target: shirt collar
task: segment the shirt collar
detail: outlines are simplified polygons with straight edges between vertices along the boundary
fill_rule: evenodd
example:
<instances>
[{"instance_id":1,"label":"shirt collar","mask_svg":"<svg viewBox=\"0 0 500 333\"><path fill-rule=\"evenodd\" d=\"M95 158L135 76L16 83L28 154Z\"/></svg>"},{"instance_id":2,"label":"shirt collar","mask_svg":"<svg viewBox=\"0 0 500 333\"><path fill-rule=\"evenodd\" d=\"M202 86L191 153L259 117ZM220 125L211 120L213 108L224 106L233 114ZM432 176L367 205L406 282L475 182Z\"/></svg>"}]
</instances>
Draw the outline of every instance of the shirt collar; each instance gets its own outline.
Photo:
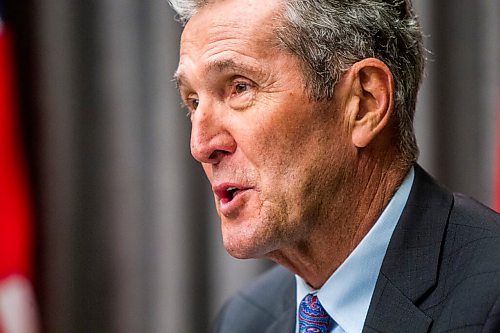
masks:
<instances>
[{"instance_id":1,"label":"shirt collar","mask_svg":"<svg viewBox=\"0 0 500 333\"><path fill-rule=\"evenodd\" d=\"M349 256L330 277L324 285L318 290L313 289L300 277L296 274L297 296L297 310L302 299L309 293L316 293L321 304L343 331L348 332L361 332L363 327L378 276L390 239L407 201L414 179L414 171L412 167L399 188L372 228Z\"/></svg>"}]
</instances>

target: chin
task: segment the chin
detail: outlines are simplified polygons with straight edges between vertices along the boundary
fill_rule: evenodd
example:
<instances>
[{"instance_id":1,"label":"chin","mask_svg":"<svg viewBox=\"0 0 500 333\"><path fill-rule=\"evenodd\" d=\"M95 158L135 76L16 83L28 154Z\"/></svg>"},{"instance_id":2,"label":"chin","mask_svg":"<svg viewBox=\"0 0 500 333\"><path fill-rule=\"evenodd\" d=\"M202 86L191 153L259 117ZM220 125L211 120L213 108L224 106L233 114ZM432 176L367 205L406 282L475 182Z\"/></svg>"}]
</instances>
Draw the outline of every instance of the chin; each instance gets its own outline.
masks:
<instances>
[{"instance_id":1,"label":"chin","mask_svg":"<svg viewBox=\"0 0 500 333\"><path fill-rule=\"evenodd\" d=\"M223 217L221 220L221 228L224 247L230 255L238 259L254 259L267 257L270 252L277 250L284 240L283 225L282 219L275 218L274 215L264 214L257 216L241 215L236 219L230 219Z\"/></svg>"},{"instance_id":2,"label":"chin","mask_svg":"<svg viewBox=\"0 0 500 333\"><path fill-rule=\"evenodd\" d=\"M227 252L233 257L237 259L252 259L259 258L259 251L253 246L241 243L236 241L237 242L224 242L224 246Z\"/></svg>"},{"instance_id":3,"label":"chin","mask_svg":"<svg viewBox=\"0 0 500 333\"><path fill-rule=\"evenodd\" d=\"M226 251L227 251L229 255L236 259L256 259L257 257L246 251L239 249L234 249L226 247Z\"/></svg>"},{"instance_id":4,"label":"chin","mask_svg":"<svg viewBox=\"0 0 500 333\"><path fill-rule=\"evenodd\" d=\"M272 246L269 244L274 243L267 240L263 239L254 235L254 237L232 237L229 235L223 235L224 245L227 252L233 257L239 259L254 259L261 258L265 257L267 253L271 252Z\"/></svg>"}]
</instances>

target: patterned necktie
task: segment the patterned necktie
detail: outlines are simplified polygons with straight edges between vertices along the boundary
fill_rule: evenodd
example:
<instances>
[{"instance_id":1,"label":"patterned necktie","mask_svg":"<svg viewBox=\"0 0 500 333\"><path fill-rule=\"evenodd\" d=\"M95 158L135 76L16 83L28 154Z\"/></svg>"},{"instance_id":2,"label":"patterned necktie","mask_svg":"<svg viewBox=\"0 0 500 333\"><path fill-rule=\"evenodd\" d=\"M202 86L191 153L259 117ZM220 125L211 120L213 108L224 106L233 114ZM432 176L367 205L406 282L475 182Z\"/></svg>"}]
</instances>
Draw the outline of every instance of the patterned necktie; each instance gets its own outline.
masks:
<instances>
[{"instance_id":1,"label":"patterned necktie","mask_svg":"<svg viewBox=\"0 0 500 333\"><path fill-rule=\"evenodd\" d=\"M333 320L328 314L323 307L319 301L316 295L309 294L304 297L299 306L299 332L302 333L329 333L331 330L333 324Z\"/></svg>"}]
</instances>

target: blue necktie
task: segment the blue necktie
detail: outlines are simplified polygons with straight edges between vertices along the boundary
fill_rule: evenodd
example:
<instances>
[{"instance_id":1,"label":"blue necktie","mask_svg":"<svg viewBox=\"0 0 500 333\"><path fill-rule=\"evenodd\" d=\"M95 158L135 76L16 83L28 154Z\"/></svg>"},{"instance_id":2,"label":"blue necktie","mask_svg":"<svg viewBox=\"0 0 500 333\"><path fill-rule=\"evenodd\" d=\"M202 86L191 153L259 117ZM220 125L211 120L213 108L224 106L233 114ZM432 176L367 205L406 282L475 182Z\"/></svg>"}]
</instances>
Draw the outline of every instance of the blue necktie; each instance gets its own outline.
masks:
<instances>
[{"instance_id":1,"label":"blue necktie","mask_svg":"<svg viewBox=\"0 0 500 333\"><path fill-rule=\"evenodd\" d=\"M333 323L332 319L325 310L319 301L316 295L309 294L304 297L299 306L299 333L330 333Z\"/></svg>"}]
</instances>

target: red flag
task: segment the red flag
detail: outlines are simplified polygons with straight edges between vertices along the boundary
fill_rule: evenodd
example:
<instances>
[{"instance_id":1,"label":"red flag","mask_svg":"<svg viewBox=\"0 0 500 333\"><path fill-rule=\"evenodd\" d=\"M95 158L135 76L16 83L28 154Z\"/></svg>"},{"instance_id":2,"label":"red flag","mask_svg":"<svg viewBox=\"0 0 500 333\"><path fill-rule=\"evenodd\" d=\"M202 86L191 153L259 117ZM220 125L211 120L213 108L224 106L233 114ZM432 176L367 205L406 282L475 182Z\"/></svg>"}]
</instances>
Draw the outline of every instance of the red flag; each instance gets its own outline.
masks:
<instances>
[{"instance_id":1,"label":"red flag","mask_svg":"<svg viewBox=\"0 0 500 333\"><path fill-rule=\"evenodd\" d=\"M15 100L15 83L13 70L14 64L12 53L10 32L5 24L3 24L0 16L0 333L32 333L38 331L36 310L32 288L32 217L26 171L23 161L22 148L17 118L17 110Z\"/></svg>"},{"instance_id":2,"label":"red flag","mask_svg":"<svg viewBox=\"0 0 500 333\"><path fill-rule=\"evenodd\" d=\"M495 179L494 194L494 198L493 209L500 213L500 88L499 90L499 94L497 94L498 98L497 104L496 127L496 152L495 156L496 160L495 167Z\"/></svg>"}]
</instances>

